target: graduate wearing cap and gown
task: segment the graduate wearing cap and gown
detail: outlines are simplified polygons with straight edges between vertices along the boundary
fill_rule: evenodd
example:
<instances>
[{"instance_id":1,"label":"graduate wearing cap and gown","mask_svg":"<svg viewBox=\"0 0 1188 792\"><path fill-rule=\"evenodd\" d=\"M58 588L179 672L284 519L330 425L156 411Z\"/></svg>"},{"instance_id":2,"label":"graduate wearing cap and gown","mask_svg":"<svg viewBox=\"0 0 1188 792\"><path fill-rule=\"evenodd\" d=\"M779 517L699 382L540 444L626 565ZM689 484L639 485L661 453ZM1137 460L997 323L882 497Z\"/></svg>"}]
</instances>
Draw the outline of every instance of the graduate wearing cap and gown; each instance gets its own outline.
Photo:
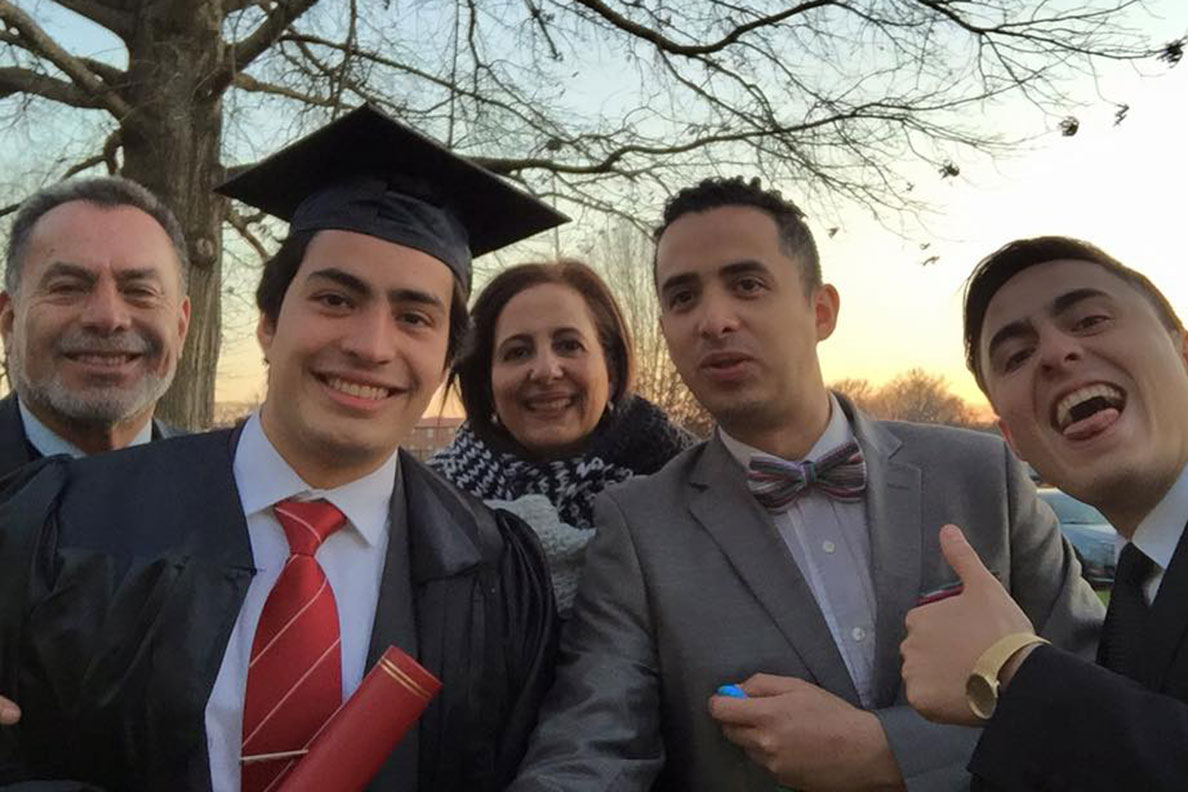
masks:
<instances>
[{"instance_id":1,"label":"graduate wearing cap and gown","mask_svg":"<svg viewBox=\"0 0 1188 792\"><path fill-rule=\"evenodd\" d=\"M98 458L43 460L8 481L0 499L0 694L21 704L23 720L0 731L0 787L16 782L21 790L223 790L240 788L247 715L257 677L258 637L295 549L272 498L332 504L344 519L314 555L338 606L336 642L274 705L283 716L315 707L305 682L322 674L322 657L341 652L340 694L346 697L389 644L401 647L443 682L442 691L371 783L375 790L490 790L502 788L515 773L551 675L556 625L549 578L533 532L511 514L490 511L396 448L395 433L419 418L427 393L385 412L401 392L330 382L314 368L326 362L348 380L354 367L376 379L398 369L383 361L404 355L415 369L416 339L434 335L425 328L450 316L447 281L453 282L455 310L469 288L470 257L564 221L564 217L366 106L343 117L226 184L220 191L290 221L291 264L267 264L258 298L263 310L261 337L270 363L269 392L262 410L237 429L175 439ZM361 439L394 436L378 466L348 481L316 486L303 481L302 434L323 431ZM338 264L308 264L320 237L346 245ZM392 271L348 253L377 249L409 265L410 271ZM352 322L376 331L322 340ZM315 462L329 469L349 463L325 454ZM439 291L417 285L423 270ZM274 316L263 293L277 292ZM291 623L305 629L303 607ZM406 344L393 353L385 338ZM243 789L258 788L244 773Z\"/></svg>"}]
</instances>

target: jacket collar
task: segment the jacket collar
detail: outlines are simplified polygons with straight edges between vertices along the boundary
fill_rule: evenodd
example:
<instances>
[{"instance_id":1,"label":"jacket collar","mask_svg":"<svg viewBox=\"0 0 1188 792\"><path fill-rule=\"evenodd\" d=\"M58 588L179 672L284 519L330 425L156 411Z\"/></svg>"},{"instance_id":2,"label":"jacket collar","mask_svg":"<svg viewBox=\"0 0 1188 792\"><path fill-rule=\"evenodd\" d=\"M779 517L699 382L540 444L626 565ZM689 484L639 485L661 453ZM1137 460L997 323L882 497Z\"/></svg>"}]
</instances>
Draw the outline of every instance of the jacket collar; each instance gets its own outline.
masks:
<instances>
[{"instance_id":1,"label":"jacket collar","mask_svg":"<svg viewBox=\"0 0 1188 792\"><path fill-rule=\"evenodd\" d=\"M690 472L690 511L715 540L821 686L858 705L858 696L810 589L768 517L747 490L744 471L717 436L708 442ZM894 700L900 685L898 654L906 613L914 604L921 580L921 470L896 458L904 443L882 422L871 420L842 395L836 394L866 459L868 480L865 501L871 549L871 571L878 608L876 616L875 692L877 705L886 706ZM760 526L762 530L739 530L744 525Z\"/></svg>"},{"instance_id":2,"label":"jacket collar","mask_svg":"<svg viewBox=\"0 0 1188 792\"><path fill-rule=\"evenodd\" d=\"M38 458L28 442L20 415L18 402L15 393L12 393L0 400L0 475L6 474Z\"/></svg>"},{"instance_id":3,"label":"jacket collar","mask_svg":"<svg viewBox=\"0 0 1188 792\"><path fill-rule=\"evenodd\" d=\"M461 574L480 565L490 557L489 539L484 536L479 522L490 523L492 518L481 503L460 493L456 488L431 471L408 452L401 448L399 466L401 482L397 489L403 496L409 541L411 573L414 583Z\"/></svg>"}]
</instances>

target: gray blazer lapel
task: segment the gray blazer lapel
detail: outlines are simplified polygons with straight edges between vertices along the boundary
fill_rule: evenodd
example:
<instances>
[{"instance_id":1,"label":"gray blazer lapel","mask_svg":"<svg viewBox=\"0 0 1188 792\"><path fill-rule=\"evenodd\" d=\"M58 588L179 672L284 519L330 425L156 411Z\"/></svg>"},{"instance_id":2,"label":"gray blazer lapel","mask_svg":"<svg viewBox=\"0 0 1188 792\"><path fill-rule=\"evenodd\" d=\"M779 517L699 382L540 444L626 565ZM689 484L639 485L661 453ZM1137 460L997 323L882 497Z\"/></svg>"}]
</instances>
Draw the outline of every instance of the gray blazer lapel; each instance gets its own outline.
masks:
<instances>
[{"instance_id":1,"label":"gray blazer lapel","mask_svg":"<svg viewBox=\"0 0 1188 792\"><path fill-rule=\"evenodd\" d=\"M895 699L901 683L899 646L906 614L914 605L920 588L921 574L921 473L918 467L892 459L902 443L884 427L868 419L839 396L865 457L868 476L866 506L876 607L875 707L889 706Z\"/></svg>"},{"instance_id":2,"label":"gray blazer lapel","mask_svg":"<svg viewBox=\"0 0 1188 792\"><path fill-rule=\"evenodd\" d=\"M688 509L712 536L739 576L744 581L811 674L818 685L841 696L854 705L860 705L857 692L813 594L772 522L747 489L744 472L716 435L709 442L690 478L692 493Z\"/></svg>"}]
</instances>

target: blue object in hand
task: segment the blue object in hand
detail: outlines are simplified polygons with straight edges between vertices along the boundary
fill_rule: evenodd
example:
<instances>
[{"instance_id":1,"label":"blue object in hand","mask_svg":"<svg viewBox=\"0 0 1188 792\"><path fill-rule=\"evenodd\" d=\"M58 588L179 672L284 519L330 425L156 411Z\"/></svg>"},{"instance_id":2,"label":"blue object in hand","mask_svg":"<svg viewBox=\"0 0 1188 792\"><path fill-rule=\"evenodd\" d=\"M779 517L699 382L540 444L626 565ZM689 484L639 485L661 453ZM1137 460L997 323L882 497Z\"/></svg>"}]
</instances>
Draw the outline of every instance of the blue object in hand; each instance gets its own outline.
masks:
<instances>
[{"instance_id":1,"label":"blue object in hand","mask_svg":"<svg viewBox=\"0 0 1188 792\"><path fill-rule=\"evenodd\" d=\"M744 699L748 698L748 694L737 685L731 684L727 684L718 688L717 693L724 696L735 698Z\"/></svg>"}]
</instances>

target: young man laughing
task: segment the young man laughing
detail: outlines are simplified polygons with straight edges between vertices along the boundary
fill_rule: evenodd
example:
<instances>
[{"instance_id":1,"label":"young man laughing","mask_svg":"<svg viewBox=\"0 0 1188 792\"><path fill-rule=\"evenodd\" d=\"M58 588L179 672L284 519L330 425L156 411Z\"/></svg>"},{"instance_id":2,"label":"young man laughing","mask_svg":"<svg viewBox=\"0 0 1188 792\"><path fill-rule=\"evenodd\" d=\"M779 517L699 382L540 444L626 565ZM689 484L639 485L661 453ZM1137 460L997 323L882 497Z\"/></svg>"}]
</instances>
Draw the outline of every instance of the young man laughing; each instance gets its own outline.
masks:
<instances>
[{"instance_id":1,"label":"young man laughing","mask_svg":"<svg viewBox=\"0 0 1188 792\"><path fill-rule=\"evenodd\" d=\"M1183 539L1188 507L1188 334L1166 298L1144 277L1092 245L1060 236L1014 241L982 261L969 282L965 314L968 362L998 415L1006 440L1048 481L1103 511L1125 541L1095 665L1048 646L1034 635L1033 625L989 574L955 525L942 529L941 546L966 587L963 595L914 610L907 618L908 635L902 646L909 701L930 719L986 726L970 766L985 788L1013 790L1184 789L1188 784L1188 544Z\"/></svg>"}]
</instances>

